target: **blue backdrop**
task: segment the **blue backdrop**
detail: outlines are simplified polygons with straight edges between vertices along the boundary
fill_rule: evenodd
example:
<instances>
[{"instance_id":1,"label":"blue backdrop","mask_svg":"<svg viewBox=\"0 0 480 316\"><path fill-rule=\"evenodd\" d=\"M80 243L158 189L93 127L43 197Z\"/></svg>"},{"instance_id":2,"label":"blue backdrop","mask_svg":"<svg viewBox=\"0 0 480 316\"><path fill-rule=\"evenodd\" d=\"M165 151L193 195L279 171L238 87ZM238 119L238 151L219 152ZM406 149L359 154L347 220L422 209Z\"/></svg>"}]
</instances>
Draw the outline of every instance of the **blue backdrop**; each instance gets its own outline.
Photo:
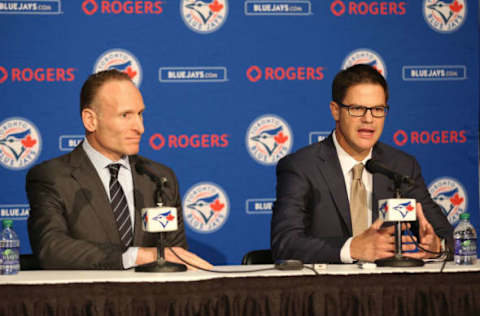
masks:
<instances>
[{"instance_id":1,"label":"blue backdrop","mask_svg":"<svg viewBox=\"0 0 480 316\"><path fill-rule=\"evenodd\" d=\"M128 73L143 93L146 106L145 129L140 154L173 167L179 179L188 239L192 250L215 264L238 264L245 251L270 247L271 205L275 198L275 164L284 155L325 137L335 126L329 110L331 81L340 69L356 63L368 63L376 67L389 81L391 108L381 140L416 156L422 167L424 177L432 194L454 224L461 212L470 212L475 226L479 227L478 197L479 41L478 1L463 0L313 1L213 0L149 1L88 0L84 1L43 0L0 0L0 28L2 36L0 55L0 90L2 113L0 119L0 218L13 218L21 239L21 253L31 253L26 227L29 206L24 189L26 172L35 163L58 156L72 149L84 137L79 113L79 90L90 72L114 67Z\"/></svg>"}]
</instances>

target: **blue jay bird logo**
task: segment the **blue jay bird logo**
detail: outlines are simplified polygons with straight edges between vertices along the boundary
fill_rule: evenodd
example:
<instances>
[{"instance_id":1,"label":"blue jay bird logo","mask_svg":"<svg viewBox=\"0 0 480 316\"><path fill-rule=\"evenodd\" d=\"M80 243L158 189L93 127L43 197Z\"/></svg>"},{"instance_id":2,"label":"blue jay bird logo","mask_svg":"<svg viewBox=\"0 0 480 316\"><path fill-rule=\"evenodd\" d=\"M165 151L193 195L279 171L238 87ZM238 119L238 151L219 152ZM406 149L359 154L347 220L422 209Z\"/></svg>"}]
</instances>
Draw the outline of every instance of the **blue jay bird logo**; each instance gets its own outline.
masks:
<instances>
[{"instance_id":1,"label":"blue jay bird logo","mask_svg":"<svg viewBox=\"0 0 480 316\"><path fill-rule=\"evenodd\" d=\"M165 212L160 214L152 218L153 221L155 221L159 222L162 226L164 228L171 222L175 219L175 216L173 216L171 211L167 211Z\"/></svg>"},{"instance_id":2,"label":"blue jay bird logo","mask_svg":"<svg viewBox=\"0 0 480 316\"><path fill-rule=\"evenodd\" d=\"M453 225L458 221L461 213L465 212L467 205L467 196L463 187L458 180L451 178L439 178L429 185L428 189L433 200L441 209L447 217L450 223Z\"/></svg>"},{"instance_id":3,"label":"blue jay bird logo","mask_svg":"<svg viewBox=\"0 0 480 316\"><path fill-rule=\"evenodd\" d=\"M379 211L381 214L384 219L386 215L386 214L388 211L388 204L386 201L380 206Z\"/></svg>"},{"instance_id":4,"label":"blue jay bird logo","mask_svg":"<svg viewBox=\"0 0 480 316\"><path fill-rule=\"evenodd\" d=\"M246 144L250 155L258 162L262 164L269 165L275 164L283 157L290 152L292 145L292 133L287 123L281 118L272 114L268 114L255 119L250 125L247 131Z\"/></svg>"},{"instance_id":5,"label":"blue jay bird logo","mask_svg":"<svg viewBox=\"0 0 480 316\"><path fill-rule=\"evenodd\" d=\"M36 140L31 138L31 133L30 129L20 132L12 133L1 139L0 140L0 146L4 146L12 155L18 161L23 154L27 149L32 147L36 144Z\"/></svg>"},{"instance_id":6,"label":"blue jay bird logo","mask_svg":"<svg viewBox=\"0 0 480 316\"><path fill-rule=\"evenodd\" d=\"M204 223L208 223L216 211L220 211L224 206L219 201L219 193L203 198L201 198L190 204L186 206L196 211L198 215L202 217Z\"/></svg>"},{"instance_id":7,"label":"blue jay bird logo","mask_svg":"<svg viewBox=\"0 0 480 316\"><path fill-rule=\"evenodd\" d=\"M228 6L227 0L182 0L181 7L181 11L182 17L187 26L196 32L203 33L209 33L215 31L225 22Z\"/></svg>"},{"instance_id":8,"label":"blue jay bird logo","mask_svg":"<svg viewBox=\"0 0 480 316\"><path fill-rule=\"evenodd\" d=\"M444 214L448 216L456 206L460 205L463 201L463 198L460 197L458 193L459 191L458 187L455 188L447 191L441 192L432 199L440 206L440 207L444 213Z\"/></svg>"},{"instance_id":9,"label":"blue jay bird logo","mask_svg":"<svg viewBox=\"0 0 480 316\"><path fill-rule=\"evenodd\" d=\"M455 0L450 3L446 3L443 1L438 1L431 4L427 5L427 8L432 10L437 13L439 17L440 17L444 24L447 24L452 18L456 13L460 12L463 8L463 4L460 4L458 0Z\"/></svg>"},{"instance_id":10,"label":"blue jay bird logo","mask_svg":"<svg viewBox=\"0 0 480 316\"><path fill-rule=\"evenodd\" d=\"M183 204L184 206L184 220L192 229L200 233L211 233L221 228L225 223L228 217L229 211L229 201L227 196L221 187L216 184L208 182L202 182L191 187L184 196Z\"/></svg>"},{"instance_id":11,"label":"blue jay bird logo","mask_svg":"<svg viewBox=\"0 0 480 316\"><path fill-rule=\"evenodd\" d=\"M402 203L395 205L392 209L394 210L401 214L401 215L404 219L408 214L408 213L413 211L415 208L413 207L411 202L409 201L410 202Z\"/></svg>"},{"instance_id":12,"label":"blue jay bird logo","mask_svg":"<svg viewBox=\"0 0 480 316\"><path fill-rule=\"evenodd\" d=\"M27 120L20 118L13 118L3 121L0 125L0 164L12 169L23 169L36 160L39 154L41 143L40 136L35 126Z\"/></svg>"},{"instance_id":13,"label":"blue jay bird logo","mask_svg":"<svg viewBox=\"0 0 480 316\"><path fill-rule=\"evenodd\" d=\"M424 18L431 28L439 32L445 33L455 31L463 24L466 17L466 0L454 0L450 1L438 0L424 0L423 9Z\"/></svg>"},{"instance_id":14,"label":"blue jay bird logo","mask_svg":"<svg viewBox=\"0 0 480 316\"><path fill-rule=\"evenodd\" d=\"M261 144L261 146L265 149L269 156L271 156L278 146L284 143L288 140L288 136L283 135L282 131L284 127L280 126L281 127L266 130L262 131L258 135L251 137L252 140Z\"/></svg>"}]
</instances>

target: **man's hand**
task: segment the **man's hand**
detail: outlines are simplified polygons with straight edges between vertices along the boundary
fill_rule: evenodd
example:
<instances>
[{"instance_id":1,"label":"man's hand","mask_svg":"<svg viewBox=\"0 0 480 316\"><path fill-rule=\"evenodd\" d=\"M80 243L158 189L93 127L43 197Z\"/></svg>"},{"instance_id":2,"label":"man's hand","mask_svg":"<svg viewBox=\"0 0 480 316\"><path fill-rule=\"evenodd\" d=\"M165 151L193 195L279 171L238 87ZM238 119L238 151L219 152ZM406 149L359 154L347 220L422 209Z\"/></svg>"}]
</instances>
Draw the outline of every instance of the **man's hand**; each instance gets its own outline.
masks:
<instances>
[{"instance_id":1,"label":"man's hand","mask_svg":"<svg viewBox=\"0 0 480 316\"><path fill-rule=\"evenodd\" d=\"M425 249L430 251L437 252L441 252L441 242L440 238L436 235L432 226L428 221L424 215L422 207L420 203L416 203L416 209L417 217L419 224L419 228L420 246ZM421 259L434 258L438 256L437 254L432 254L419 249L418 253L403 253L404 256Z\"/></svg>"},{"instance_id":2,"label":"man's hand","mask_svg":"<svg viewBox=\"0 0 480 316\"><path fill-rule=\"evenodd\" d=\"M209 270L213 268L211 264L192 253L180 247L171 247L176 254L185 261L203 269ZM157 260L157 248L151 247L140 247L138 250L136 262L137 265L141 265L153 262ZM171 262L183 264L186 264L189 270L196 270L198 269L185 263L180 260L170 249L168 246L165 250L165 260Z\"/></svg>"},{"instance_id":3,"label":"man's hand","mask_svg":"<svg viewBox=\"0 0 480 316\"><path fill-rule=\"evenodd\" d=\"M210 263L204 260L193 253L186 250L180 247L169 247L165 249L165 259L168 261L182 264L186 264L189 270L197 270L196 266L210 271L214 267ZM181 261L171 250L171 249L182 259L186 262ZM192 266L186 263L194 265Z\"/></svg>"},{"instance_id":4,"label":"man's hand","mask_svg":"<svg viewBox=\"0 0 480 316\"><path fill-rule=\"evenodd\" d=\"M372 262L376 260L390 257L394 255L395 251L395 241L394 234L395 228L393 225L386 228L380 228L383 223L382 219L378 218L370 227L361 234L353 238L350 245L350 252L353 259Z\"/></svg>"}]
</instances>

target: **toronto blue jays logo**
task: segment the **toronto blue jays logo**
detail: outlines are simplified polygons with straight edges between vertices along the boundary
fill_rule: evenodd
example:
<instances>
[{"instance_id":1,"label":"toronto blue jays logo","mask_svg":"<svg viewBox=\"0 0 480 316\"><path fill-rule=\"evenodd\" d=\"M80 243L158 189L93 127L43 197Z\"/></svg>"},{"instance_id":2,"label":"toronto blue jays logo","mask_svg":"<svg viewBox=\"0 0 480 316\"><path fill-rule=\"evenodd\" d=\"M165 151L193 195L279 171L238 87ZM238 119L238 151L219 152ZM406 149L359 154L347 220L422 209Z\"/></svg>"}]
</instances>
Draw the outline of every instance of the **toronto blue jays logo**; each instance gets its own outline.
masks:
<instances>
[{"instance_id":1,"label":"toronto blue jays logo","mask_svg":"<svg viewBox=\"0 0 480 316\"><path fill-rule=\"evenodd\" d=\"M381 212L382 218L385 218L388 211L388 204L386 200L385 202L383 202L379 209L380 214Z\"/></svg>"},{"instance_id":2,"label":"toronto blue jays logo","mask_svg":"<svg viewBox=\"0 0 480 316\"><path fill-rule=\"evenodd\" d=\"M182 0L180 6L181 15L186 25L195 32L202 33L210 33L216 31L222 26L226 19L228 11L228 0Z\"/></svg>"},{"instance_id":3,"label":"toronto blue jays logo","mask_svg":"<svg viewBox=\"0 0 480 316\"><path fill-rule=\"evenodd\" d=\"M385 64L379 54L369 49L362 49L364 48L355 50L348 55L344 60L341 69L345 69L354 65L359 64L366 64L371 66L377 70L381 74L386 78L387 72Z\"/></svg>"},{"instance_id":4,"label":"toronto blue jays logo","mask_svg":"<svg viewBox=\"0 0 480 316\"><path fill-rule=\"evenodd\" d=\"M156 221L164 228L166 228L168 224L172 222L175 218L170 210L169 210L155 216L151 219L150 220L148 216L148 212L143 213L143 218L144 228L147 227L149 220Z\"/></svg>"},{"instance_id":5,"label":"toronto blue jays logo","mask_svg":"<svg viewBox=\"0 0 480 316\"><path fill-rule=\"evenodd\" d=\"M423 13L425 20L432 29L441 33L447 33L455 31L463 24L466 18L466 12L467 8L465 0L454 0L450 1L434 0L424 0L423 7Z\"/></svg>"},{"instance_id":6,"label":"toronto blue jays logo","mask_svg":"<svg viewBox=\"0 0 480 316\"><path fill-rule=\"evenodd\" d=\"M409 214L407 213L414 211L415 209L410 201L404 203L400 203L392 207L392 210L397 212L404 218Z\"/></svg>"},{"instance_id":7,"label":"toronto blue jays logo","mask_svg":"<svg viewBox=\"0 0 480 316\"><path fill-rule=\"evenodd\" d=\"M276 164L280 159L290 152L293 142L293 136L289 126L283 119L275 115L269 114L260 117L254 120L250 125L247 131L246 138L246 143L247 149L252 158L261 164L270 165Z\"/></svg>"},{"instance_id":8,"label":"toronto blue jays logo","mask_svg":"<svg viewBox=\"0 0 480 316\"><path fill-rule=\"evenodd\" d=\"M113 49L105 52L100 55L97 60L94 66L93 72L96 73L105 70L116 69L127 74L137 87L139 87L141 83L142 77L142 70L140 64L136 58L133 54L125 50L121 49Z\"/></svg>"},{"instance_id":9,"label":"toronto blue jays logo","mask_svg":"<svg viewBox=\"0 0 480 316\"><path fill-rule=\"evenodd\" d=\"M429 185L429 191L433 199L440 207L448 219L451 224L454 224L458 221L460 214L464 213L467 206L467 197L464 189L462 185L457 180L450 178L441 178L436 180Z\"/></svg>"},{"instance_id":10,"label":"toronto blue jays logo","mask_svg":"<svg viewBox=\"0 0 480 316\"><path fill-rule=\"evenodd\" d=\"M34 124L23 118L9 118L0 123L0 164L9 169L24 169L34 162L39 156L41 148L41 136Z\"/></svg>"},{"instance_id":11,"label":"toronto blue jays logo","mask_svg":"<svg viewBox=\"0 0 480 316\"><path fill-rule=\"evenodd\" d=\"M215 231L224 225L229 213L229 201L227 196L221 187L213 183L203 182L192 186L185 195L183 203L184 207L184 214L185 222L194 230L201 233L210 233Z\"/></svg>"}]
</instances>

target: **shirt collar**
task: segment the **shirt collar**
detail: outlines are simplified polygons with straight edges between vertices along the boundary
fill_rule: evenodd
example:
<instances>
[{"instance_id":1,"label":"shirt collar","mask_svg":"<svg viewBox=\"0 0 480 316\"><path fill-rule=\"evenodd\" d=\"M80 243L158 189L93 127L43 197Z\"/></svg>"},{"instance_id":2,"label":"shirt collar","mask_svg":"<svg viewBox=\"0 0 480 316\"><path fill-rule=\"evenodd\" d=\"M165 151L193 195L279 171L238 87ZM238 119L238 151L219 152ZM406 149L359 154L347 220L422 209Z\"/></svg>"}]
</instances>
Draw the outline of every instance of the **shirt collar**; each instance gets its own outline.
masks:
<instances>
[{"instance_id":1,"label":"shirt collar","mask_svg":"<svg viewBox=\"0 0 480 316\"><path fill-rule=\"evenodd\" d=\"M100 170L105 168L109 165L113 163L118 163L123 167L127 168L129 171L130 169L129 159L127 155L123 155L121 159L117 161L113 161L106 157L91 146L88 141L86 137L83 142L82 146L87 155L95 167L96 169Z\"/></svg>"},{"instance_id":2,"label":"shirt collar","mask_svg":"<svg viewBox=\"0 0 480 316\"><path fill-rule=\"evenodd\" d=\"M336 137L336 129L333 133L333 140L337 153L341 167L343 175L346 176L356 164L360 163L356 160L344 150L338 142L337 138ZM371 159L372 155L372 149L370 149L369 154L360 162L365 165L367 160Z\"/></svg>"}]
</instances>

